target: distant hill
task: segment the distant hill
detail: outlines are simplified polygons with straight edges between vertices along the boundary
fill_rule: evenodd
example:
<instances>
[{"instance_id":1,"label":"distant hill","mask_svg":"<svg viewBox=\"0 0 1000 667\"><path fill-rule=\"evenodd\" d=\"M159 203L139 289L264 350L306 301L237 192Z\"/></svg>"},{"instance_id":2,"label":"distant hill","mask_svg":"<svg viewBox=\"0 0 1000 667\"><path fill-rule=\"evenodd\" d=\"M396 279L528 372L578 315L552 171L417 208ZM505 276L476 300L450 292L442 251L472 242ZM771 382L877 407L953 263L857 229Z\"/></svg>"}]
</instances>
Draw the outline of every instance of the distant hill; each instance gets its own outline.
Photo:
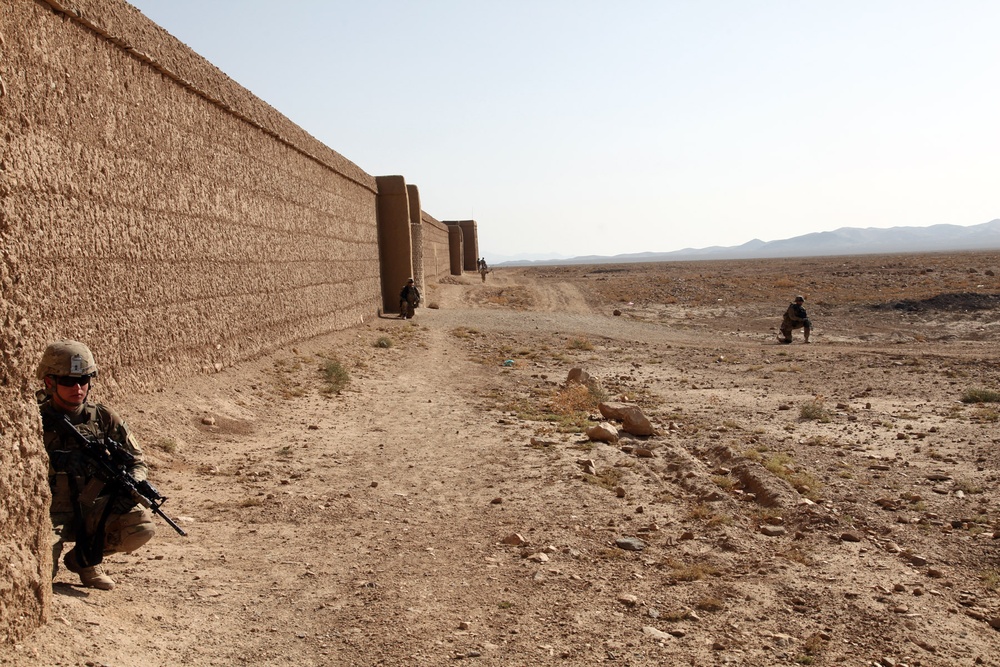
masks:
<instances>
[{"instance_id":1,"label":"distant hill","mask_svg":"<svg viewBox=\"0 0 1000 667\"><path fill-rule=\"evenodd\" d=\"M935 252L1000 249L1000 218L986 223L970 226L943 224L924 227L895 227L886 229L845 227L833 231L812 233L788 239L766 242L756 239L741 245L728 247L716 246L699 249L690 248L668 252L648 252L603 256L593 255L559 259L521 260L502 262L498 266L516 266L680 261L729 259L781 258L796 257Z\"/></svg>"}]
</instances>

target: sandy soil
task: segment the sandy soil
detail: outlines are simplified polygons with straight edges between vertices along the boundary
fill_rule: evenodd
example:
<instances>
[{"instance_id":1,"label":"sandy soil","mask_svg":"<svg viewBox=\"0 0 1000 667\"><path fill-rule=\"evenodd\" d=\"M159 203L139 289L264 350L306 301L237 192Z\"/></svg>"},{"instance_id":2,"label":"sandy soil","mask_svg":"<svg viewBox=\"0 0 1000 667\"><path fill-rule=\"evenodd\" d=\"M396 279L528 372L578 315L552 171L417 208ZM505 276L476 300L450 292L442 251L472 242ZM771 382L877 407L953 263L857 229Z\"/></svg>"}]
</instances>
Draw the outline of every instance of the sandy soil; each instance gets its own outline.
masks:
<instances>
[{"instance_id":1,"label":"sandy soil","mask_svg":"<svg viewBox=\"0 0 1000 667\"><path fill-rule=\"evenodd\" d=\"M63 569L55 579L51 622L19 645L0 647L3 665L442 665L460 660L479 665L598 664L643 665L1000 665L1000 541L998 404L967 402L978 389L999 389L996 255L973 254L493 270L485 285L474 275L427 286L427 303L412 321L382 319L117 406L148 449L154 483L171 499L164 508L191 534L181 538L161 523L155 540L136 554L110 557L105 566L119 585L110 593L85 589ZM634 403L653 422L654 436L622 435L617 443L591 442L583 430L601 420L596 399ZM812 344L777 345L780 312L801 292L815 325ZM600 384L590 392L564 382L571 368L583 368ZM327 380L342 368L350 378L342 392L330 392Z\"/></svg>"}]
</instances>

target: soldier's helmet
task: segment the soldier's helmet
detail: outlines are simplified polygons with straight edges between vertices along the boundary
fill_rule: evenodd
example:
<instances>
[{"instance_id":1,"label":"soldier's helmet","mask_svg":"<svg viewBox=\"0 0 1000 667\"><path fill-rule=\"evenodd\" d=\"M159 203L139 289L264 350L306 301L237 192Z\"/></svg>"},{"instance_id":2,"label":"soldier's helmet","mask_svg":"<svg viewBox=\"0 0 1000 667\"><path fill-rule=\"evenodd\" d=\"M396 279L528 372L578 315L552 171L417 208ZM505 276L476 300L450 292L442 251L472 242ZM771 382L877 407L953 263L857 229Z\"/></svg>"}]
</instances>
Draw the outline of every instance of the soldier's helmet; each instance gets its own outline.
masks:
<instances>
[{"instance_id":1,"label":"soldier's helmet","mask_svg":"<svg viewBox=\"0 0 1000 667\"><path fill-rule=\"evenodd\" d=\"M36 373L38 379L42 380L46 375L81 377L86 375L97 376L98 370L93 354L90 349L83 343L71 340L61 340L50 343L44 351Z\"/></svg>"},{"instance_id":2,"label":"soldier's helmet","mask_svg":"<svg viewBox=\"0 0 1000 667\"><path fill-rule=\"evenodd\" d=\"M799 295L797 295L794 300L796 302L804 302L805 300L803 296Z\"/></svg>"}]
</instances>

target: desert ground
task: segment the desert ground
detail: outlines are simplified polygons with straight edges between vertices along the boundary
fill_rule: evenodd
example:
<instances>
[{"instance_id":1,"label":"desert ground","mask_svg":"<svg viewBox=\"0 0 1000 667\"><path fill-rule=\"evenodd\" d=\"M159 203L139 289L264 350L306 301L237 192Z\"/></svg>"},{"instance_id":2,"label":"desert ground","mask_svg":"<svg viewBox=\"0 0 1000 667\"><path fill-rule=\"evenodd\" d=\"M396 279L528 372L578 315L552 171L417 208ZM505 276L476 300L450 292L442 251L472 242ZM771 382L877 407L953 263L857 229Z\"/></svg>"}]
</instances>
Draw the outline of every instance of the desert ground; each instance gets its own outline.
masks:
<instances>
[{"instance_id":1,"label":"desert ground","mask_svg":"<svg viewBox=\"0 0 1000 667\"><path fill-rule=\"evenodd\" d=\"M64 568L54 578L51 621L18 645L0 647L0 664L127 667L177 665L876 665L1000 665L1000 459L997 426L1000 415L1000 254L967 253L753 261L507 268L430 283L414 320L377 318L356 329L297 344L260 359L114 404L143 443L168 512L190 535L181 538L160 521L155 539L135 554L110 556L105 567L119 585L111 592L86 589ZM777 344L781 312L800 293L815 327L811 343ZM631 403L652 423L652 435L635 435L601 414L601 403ZM604 421L619 429L618 441L593 441L586 430ZM566 381L575 367L590 375L589 386Z\"/></svg>"}]
</instances>

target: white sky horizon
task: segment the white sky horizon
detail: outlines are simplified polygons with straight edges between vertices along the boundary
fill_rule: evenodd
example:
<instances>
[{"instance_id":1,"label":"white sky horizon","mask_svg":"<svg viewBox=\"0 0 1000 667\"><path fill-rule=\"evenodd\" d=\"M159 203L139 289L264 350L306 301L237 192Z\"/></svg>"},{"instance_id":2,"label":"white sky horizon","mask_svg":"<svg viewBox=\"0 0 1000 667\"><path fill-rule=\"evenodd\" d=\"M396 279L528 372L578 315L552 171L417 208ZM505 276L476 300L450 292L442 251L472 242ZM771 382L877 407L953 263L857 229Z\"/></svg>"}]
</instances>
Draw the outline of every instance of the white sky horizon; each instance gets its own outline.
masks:
<instances>
[{"instance_id":1,"label":"white sky horizon","mask_svg":"<svg viewBox=\"0 0 1000 667\"><path fill-rule=\"evenodd\" d=\"M770 241L846 227L976 225L998 218L1000 74L1000 2L977 0L943 4L934 0L843 0L837 3L804 3L793 0L641 0L543 0L490 3L467 0L284 0L135 0L130 3L206 59L325 144L373 175L400 174L420 189L422 209L439 220L476 219L481 254L583 256L740 245L755 238Z\"/></svg>"}]
</instances>

